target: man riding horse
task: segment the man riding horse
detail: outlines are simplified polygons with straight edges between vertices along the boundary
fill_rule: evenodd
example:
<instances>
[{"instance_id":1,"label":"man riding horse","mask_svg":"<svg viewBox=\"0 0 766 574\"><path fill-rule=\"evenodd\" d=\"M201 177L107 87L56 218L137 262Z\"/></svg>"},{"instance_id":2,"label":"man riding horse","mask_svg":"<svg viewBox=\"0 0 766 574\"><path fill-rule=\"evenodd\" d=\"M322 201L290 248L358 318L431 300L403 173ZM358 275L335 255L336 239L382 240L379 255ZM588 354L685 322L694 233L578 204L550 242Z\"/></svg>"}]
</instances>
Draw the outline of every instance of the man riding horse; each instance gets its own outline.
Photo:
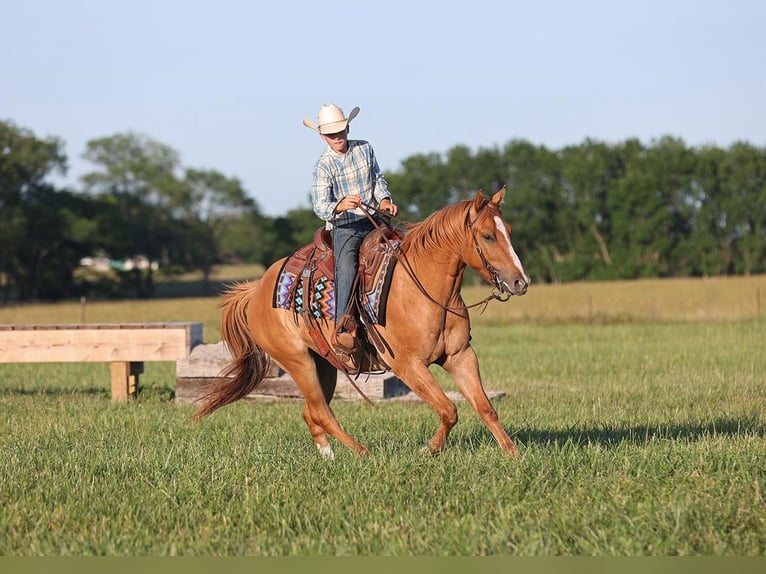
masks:
<instances>
[{"instance_id":1,"label":"man riding horse","mask_svg":"<svg viewBox=\"0 0 766 574\"><path fill-rule=\"evenodd\" d=\"M359 248L365 236L373 229L374 225L364 210L363 204L394 216L398 214L398 208L392 201L385 178L378 165L373 148L369 142L362 140L349 140L349 124L359 112L359 107L354 107L347 118L342 109L333 103L320 108L317 124L307 118L302 122L305 126L317 131L327 146L320 156L313 169L311 191L313 209L317 216L325 221L325 228L332 231L332 246L335 259L335 319L336 325L332 338L334 350L344 362L350 362L354 353L359 349L360 343L357 339L357 323L349 303L353 284L357 273Z\"/></svg>"}]
</instances>

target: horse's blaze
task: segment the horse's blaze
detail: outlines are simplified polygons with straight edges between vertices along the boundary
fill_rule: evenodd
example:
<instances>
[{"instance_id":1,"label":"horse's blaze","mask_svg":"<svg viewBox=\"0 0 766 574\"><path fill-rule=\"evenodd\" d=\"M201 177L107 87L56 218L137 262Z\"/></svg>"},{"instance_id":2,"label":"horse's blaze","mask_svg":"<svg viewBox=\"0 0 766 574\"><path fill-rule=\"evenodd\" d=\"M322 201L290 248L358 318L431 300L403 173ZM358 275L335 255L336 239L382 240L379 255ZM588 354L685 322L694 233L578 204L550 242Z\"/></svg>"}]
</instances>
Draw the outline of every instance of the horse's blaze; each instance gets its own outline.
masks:
<instances>
[{"instance_id":1,"label":"horse's blaze","mask_svg":"<svg viewBox=\"0 0 766 574\"><path fill-rule=\"evenodd\" d=\"M530 279L524 268L520 259L512 246L511 241L504 222L500 216L495 216L494 220L496 228L505 240L508 251L513 263L521 277L528 285L530 281Z\"/></svg>"}]
</instances>

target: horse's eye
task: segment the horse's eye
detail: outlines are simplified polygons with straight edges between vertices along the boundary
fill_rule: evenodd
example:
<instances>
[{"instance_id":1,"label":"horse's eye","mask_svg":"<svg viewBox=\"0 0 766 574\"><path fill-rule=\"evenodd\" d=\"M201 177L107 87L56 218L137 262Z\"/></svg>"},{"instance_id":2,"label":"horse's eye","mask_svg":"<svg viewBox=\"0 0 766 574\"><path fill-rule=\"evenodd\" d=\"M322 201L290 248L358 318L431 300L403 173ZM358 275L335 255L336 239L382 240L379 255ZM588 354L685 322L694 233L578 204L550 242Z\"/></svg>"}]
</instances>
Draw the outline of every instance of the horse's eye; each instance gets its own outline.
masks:
<instances>
[{"instance_id":1,"label":"horse's eye","mask_svg":"<svg viewBox=\"0 0 766 574\"><path fill-rule=\"evenodd\" d=\"M490 234L486 233L484 234L483 235L483 239L487 241L492 241L494 240L494 236Z\"/></svg>"}]
</instances>

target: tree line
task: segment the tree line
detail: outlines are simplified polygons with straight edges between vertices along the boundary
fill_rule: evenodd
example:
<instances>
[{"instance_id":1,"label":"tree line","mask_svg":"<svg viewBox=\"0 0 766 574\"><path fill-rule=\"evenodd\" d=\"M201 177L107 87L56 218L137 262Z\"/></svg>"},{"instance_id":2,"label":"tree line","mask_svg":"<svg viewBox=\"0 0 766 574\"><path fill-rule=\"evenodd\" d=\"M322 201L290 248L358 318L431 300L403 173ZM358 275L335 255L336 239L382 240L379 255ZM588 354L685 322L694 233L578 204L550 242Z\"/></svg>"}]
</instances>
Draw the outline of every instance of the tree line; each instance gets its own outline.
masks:
<instances>
[{"instance_id":1,"label":"tree line","mask_svg":"<svg viewBox=\"0 0 766 574\"><path fill-rule=\"evenodd\" d=\"M535 282L766 273L766 149L743 141L724 148L716 146L689 147L679 138L664 137L645 144L634 138L612 144L589 139L556 151L524 140L512 140L503 146L476 150L457 145L444 153L418 154L405 159L398 170L385 175L401 211L400 219L416 222L448 204L473 195L478 188L491 193L506 184L508 191L504 213L514 228L514 244ZM67 168L61 139L54 137L41 138L11 122L0 122L0 285L3 300L58 299L91 293L153 296L157 272L165 276L196 270L208 277L216 264L242 262L268 264L308 242L320 222L308 207L270 218L262 213L255 198L235 176L182 166L177 151L146 136L129 132L88 141L83 157L95 167L82 178L81 189L60 189L50 183L50 176ZM98 254L114 261L142 257L158 263L158 268L100 271L81 267L81 258Z\"/></svg>"}]
</instances>

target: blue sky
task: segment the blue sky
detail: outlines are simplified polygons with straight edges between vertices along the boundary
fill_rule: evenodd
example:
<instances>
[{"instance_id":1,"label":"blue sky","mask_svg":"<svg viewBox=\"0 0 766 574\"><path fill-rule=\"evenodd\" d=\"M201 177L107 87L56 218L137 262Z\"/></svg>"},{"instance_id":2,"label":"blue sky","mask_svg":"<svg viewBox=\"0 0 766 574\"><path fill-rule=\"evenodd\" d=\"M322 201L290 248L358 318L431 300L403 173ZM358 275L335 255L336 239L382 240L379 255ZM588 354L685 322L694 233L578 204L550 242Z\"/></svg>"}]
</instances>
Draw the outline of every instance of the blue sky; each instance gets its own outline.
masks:
<instances>
[{"instance_id":1,"label":"blue sky","mask_svg":"<svg viewBox=\"0 0 766 574\"><path fill-rule=\"evenodd\" d=\"M65 142L70 168L65 182L75 185L93 166L81 158L88 140L133 130L178 150L184 167L211 169L239 178L267 215L278 215L297 207L307 207L311 170L324 145L319 136L301 125L303 117L315 118L322 104L334 102L347 111L358 105L362 111L352 124L352 137L371 140L384 171L399 170L401 160L418 153L442 153L459 144L475 149L499 146L517 137L556 149L591 138L614 143L634 136L647 143L666 134L681 137L689 145L728 145L739 140L766 146L766 3L754 0L534 1L470 1L302 2L110 0L4 0L2 12L0 95L0 118L33 131L37 137L58 136Z\"/></svg>"}]
</instances>

